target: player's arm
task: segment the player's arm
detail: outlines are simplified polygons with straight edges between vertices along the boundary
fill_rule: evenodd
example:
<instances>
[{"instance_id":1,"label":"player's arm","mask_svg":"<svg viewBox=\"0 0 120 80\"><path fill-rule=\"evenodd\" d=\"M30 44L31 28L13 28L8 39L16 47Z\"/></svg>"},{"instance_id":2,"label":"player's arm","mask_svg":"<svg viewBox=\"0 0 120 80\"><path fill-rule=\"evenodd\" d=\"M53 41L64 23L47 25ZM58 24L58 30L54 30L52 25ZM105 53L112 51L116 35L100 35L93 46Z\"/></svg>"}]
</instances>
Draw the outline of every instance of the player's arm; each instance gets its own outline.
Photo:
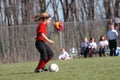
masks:
<instances>
[{"instance_id":1,"label":"player's arm","mask_svg":"<svg viewBox=\"0 0 120 80\"><path fill-rule=\"evenodd\" d=\"M41 33L42 37L50 44L55 44L54 41L51 40L47 38L47 36L43 33Z\"/></svg>"},{"instance_id":2,"label":"player's arm","mask_svg":"<svg viewBox=\"0 0 120 80\"><path fill-rule=\"evenodd\" d=\"M116 37L118 37L118 32L116 30Z\"/></svg>"}]
</instances>

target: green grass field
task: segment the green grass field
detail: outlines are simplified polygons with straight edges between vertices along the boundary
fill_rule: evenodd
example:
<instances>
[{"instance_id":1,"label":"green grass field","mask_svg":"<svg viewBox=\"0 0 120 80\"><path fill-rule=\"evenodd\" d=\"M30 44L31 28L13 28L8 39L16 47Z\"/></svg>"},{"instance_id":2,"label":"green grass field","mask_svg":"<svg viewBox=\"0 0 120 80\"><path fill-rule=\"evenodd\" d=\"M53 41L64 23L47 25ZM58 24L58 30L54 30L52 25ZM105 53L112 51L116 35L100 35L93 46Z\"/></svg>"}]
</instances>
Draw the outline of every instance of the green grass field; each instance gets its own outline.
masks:
<instances>
[{"instance_id":1,"label":"green grass field","mask_svg":"<svg viewBox=\"0 0 120 80\"><path fill-rule=\"evenodd\" d=\"M53 60L49 62L47 66L52 63L56 63L58 64L60 69L59 72L49 72L35 73L33 72L35 67L36 67L37 63L38 62L28 62L22 63L6 64L0 64L0 80L120 80L120 57L105 57L101 58L90 58L84 59L86 58L74 59L66 61Z\"/></svg>"}]
</instances>

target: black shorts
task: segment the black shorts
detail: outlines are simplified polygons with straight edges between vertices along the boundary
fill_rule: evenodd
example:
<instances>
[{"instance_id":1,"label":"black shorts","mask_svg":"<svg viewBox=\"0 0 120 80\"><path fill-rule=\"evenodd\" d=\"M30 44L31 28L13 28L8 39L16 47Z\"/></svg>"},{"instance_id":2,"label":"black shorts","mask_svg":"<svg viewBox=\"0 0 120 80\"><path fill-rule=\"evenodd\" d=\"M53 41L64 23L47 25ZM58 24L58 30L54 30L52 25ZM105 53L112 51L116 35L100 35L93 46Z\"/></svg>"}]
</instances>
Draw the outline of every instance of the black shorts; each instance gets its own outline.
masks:
<instances>
[{"instance_id":1,"label":"black shorts","mask_svg":"<svg viewBox=\"0 0 120 80\"><path fill-rule=\"evenodd\" d=\"M47 60L49 58L53 58L54 54L52 50L49 45L45 42L40 41L36 41L35 44L36 47L40 54L41 60Z\"/></svg>"}]
</instances>

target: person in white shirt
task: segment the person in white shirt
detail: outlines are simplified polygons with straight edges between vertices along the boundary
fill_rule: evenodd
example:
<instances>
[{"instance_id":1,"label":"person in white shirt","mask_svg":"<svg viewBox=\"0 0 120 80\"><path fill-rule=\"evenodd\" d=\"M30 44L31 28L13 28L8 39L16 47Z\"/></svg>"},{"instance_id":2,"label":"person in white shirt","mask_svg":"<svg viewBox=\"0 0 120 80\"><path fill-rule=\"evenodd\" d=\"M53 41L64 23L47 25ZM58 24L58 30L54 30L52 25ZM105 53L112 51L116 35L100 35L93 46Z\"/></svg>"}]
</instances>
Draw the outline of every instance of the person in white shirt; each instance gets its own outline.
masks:
<instances>
[{"instance_id":1,"label":"person in white shirt","mask_svg":"<svg viewBox=\"0 0 120 80\"><path fill-rule=\"evenodd\" d=\"M117 41L116 40L118 36L118 32L115 30L113 25L111 25L113 24L109 25L110 29L107 33L108 38L109 42L110 54L110 56L116 56Z\"/></svg>"},{"instance_id":2,"label":"person in white shirt","mask_svg":"<svg viewBox=\"0 0 120 80\"><path fill-rule=\"evenodd\" d=\"M105 57L106 56L105 51L106 50L108 46L108 41L104 38L106 37L102 35L100 38L98 45L99 47L99 56L102 57L102 53Z\"/></svg>"},{"instance_id":3,"label":"person in white shirt","mask_svg":"<svg viewBox=\"0 0 120 80\"><path fill-rule=\"evenodd\" d=\"M94 53L95 55L95 50L97 49L97 45L94 38L90 38L89 47L88 45L89 51L89 57L93 57Z\"/></svg>"},{"instance_id":4,"label":"person in white shirt","mask_svg":"<svg viewBox=\"0 0 120 80\"><path fill-rule=\"evenodd\" d=\"M84 40L81 44L81 52L84 56L86 59L89 51L88 47L89 43L87 37L84 37Z\"/></svg>"},{"instance_id":5,"label":"person in white shirt","mask_svg":"<svg viewBox=\"0 0 120 80\"><path fill-rule=\"evenodd\" d=\"M58 57L59 60L67 60L71 59L68 53L69 52L66 52L64 48L62 48L60 53Z\"/></svg>"}]
</instances>

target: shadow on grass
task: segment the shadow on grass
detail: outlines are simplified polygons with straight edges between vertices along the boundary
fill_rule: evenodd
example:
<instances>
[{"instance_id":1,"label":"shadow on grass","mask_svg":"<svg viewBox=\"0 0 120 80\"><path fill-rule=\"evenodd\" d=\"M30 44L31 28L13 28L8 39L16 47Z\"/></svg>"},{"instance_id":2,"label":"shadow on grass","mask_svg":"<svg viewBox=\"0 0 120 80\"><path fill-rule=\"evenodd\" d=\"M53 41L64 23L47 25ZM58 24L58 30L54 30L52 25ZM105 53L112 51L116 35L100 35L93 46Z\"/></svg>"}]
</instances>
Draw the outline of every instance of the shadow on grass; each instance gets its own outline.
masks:
<instances>
[{"instance_id":1,"label":"shadow on grass","mask_svg":"<svg viewBox=\"0 0 120 80\"><path fill-rule=\"evenodd\" d=\"M33 72L23 72L19 73L15 73L3 74L5 73L1 74L0 75L0 76L13 75L18 75L31 74L36 74Z\"/></svg>"}]
</instances>

